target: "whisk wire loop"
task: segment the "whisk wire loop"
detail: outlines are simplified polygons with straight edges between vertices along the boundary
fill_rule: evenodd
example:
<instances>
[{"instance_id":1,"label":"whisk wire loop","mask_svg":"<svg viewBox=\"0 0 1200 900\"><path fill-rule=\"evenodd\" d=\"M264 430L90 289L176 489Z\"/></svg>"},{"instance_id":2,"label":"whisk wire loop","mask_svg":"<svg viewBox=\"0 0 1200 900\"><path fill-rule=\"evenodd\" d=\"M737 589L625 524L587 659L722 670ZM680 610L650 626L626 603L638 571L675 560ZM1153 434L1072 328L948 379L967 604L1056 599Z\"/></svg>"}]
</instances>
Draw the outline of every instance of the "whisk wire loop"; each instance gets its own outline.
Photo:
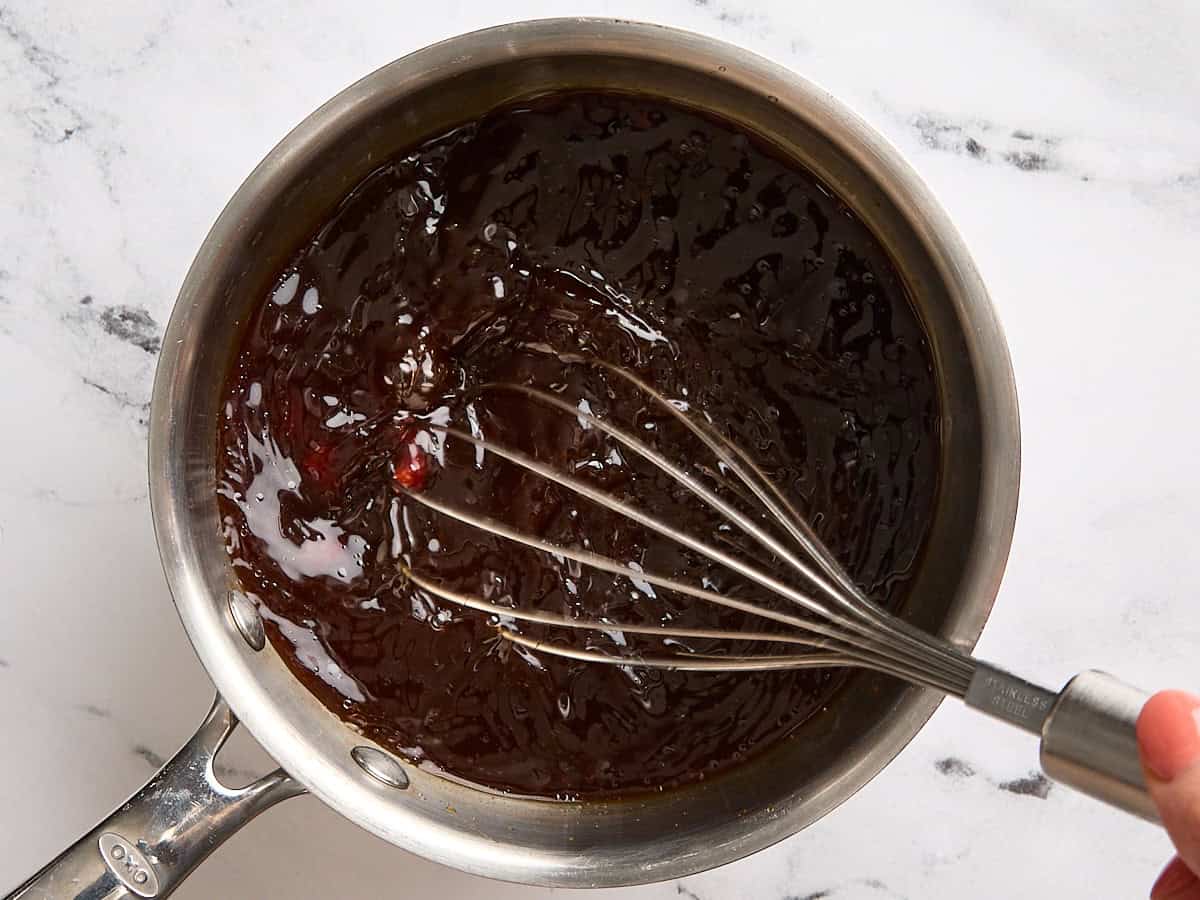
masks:
<instances>
[{"instance_id":1,"label":"whisk wire loop","mask_svg":"<svg viewBox=\"0 0 1200 900\"><path fill-rule=\"evenodd\" d=\"M706 422L701 422L633 373L605 362L577 356L562 356L563 362L593 364L629 382L685 426L761 505L773 523L782 528L815 565L810 565L760 524L633 433L543 390L525 384L489 383L479 390L511 391L578 419L584 427L594 428L646 460L779 560L814 591L809 593L589 483L519 451L446 425L431 428L446 438L463 441L518 466L667 538L798 606L807 616L788 613L628 565L585 548L561 546L422 493L404 489L408 497L435 511L500 538L592 568L787 626L788 632L673 627L570 616L543 611L515 609L455 591L404 567L415 586L454 604L496 616L501 636L516 645L571 659L613 665L693 670L736 671L853 666L886 673L954 696L964 696L976 669L972 657L896 618L870 600L850 578L802 516L748 454ZM575 630L722 641L744 641L806 648L805 652L748 654L685 652L620 655L521 634L508 625L515 620Z\"/></svg>"}]
</instances>

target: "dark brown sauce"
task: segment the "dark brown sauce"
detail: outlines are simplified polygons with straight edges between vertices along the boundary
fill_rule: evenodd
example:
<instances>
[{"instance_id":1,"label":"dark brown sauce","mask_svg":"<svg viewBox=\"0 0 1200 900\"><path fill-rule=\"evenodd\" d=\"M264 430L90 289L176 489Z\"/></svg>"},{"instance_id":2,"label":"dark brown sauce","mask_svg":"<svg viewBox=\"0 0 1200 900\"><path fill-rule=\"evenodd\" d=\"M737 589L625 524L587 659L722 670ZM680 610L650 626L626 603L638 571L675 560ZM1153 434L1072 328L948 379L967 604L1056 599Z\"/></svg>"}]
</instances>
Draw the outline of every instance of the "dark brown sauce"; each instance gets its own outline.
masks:
<instances>
[{"instance_id":1,"label":"dark brown sauce","mask_svg":"<svg viewBox=\"0 0 1200 900\"><path fill-rule=\"evenodd\" d=\"M601 367L562 363L552 351L583 353L627 367L728 434L794 499L859 584L893 608L901 600L932 516L939 466L938 411L931 353L897 272L865 226L811 174L732 125L656 99L566 93L499 109L383 165L357 186L295 257L249 323L229 378L219 444L219 499L229 553L244 588L260 604L271 640L303 682L338 715L404 756L492 788L545 796L590 797L660 789L701 779L783 738L830 699L844 676L831 670L736 674L688 673L567 661L499 640L495 620L414 589L404 567L459 591L509 605L630 621L762 629L760 621L514 545L430 511L399 490L397 482L546 538L759 602L762 592L700 556L487 453L429 430L446 422L539 456L725 547L743 543L660 473L574 417L484 385L496 381L536 384L636 432L682 463L716 464L662 409ZM615 652L663 650L662 643L619 633L563 633L562 640ZM772 647L725 642L727 652L761 652ZM670 649L718 650L718 644L689 640ZM787 570L758 551L757 558L780 577ZM535 637L553 634L543 626L513 625Z\"/></svg>"}]
</instances>

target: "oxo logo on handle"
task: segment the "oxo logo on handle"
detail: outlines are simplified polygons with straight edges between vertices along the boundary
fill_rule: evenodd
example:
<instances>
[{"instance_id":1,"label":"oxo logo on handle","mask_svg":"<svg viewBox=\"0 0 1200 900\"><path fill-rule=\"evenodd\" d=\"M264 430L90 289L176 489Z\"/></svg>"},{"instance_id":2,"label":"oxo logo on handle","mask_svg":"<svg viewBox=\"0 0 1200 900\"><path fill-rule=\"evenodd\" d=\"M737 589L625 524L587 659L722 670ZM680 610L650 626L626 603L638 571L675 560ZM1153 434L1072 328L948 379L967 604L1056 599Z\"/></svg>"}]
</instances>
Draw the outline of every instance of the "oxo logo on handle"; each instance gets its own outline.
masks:
<instances>
[{"instance_id":1,"label":"oxo logo on handle","mask_svg":"<svg viewBox=\"0 0 1200 900\"><path fill-rule=\"evenodd\" d=\"M114 832L105 832L100 837L98 842L101 855L106 865L116 878L127 888L139 897L150 898L157 896L159 888L157 877L152 867L141 851L131 842Z\"/></svg>"}]
</instances>

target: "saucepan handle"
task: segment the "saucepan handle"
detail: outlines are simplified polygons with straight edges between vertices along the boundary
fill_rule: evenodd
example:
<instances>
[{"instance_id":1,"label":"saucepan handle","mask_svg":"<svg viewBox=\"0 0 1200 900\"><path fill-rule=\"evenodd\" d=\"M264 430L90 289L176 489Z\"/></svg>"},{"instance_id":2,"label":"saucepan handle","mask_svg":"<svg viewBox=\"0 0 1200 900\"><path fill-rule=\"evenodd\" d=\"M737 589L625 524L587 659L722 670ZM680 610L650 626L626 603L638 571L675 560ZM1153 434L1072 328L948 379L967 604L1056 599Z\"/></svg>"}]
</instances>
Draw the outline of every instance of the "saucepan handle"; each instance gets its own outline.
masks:
<instances>
[{"instance_id":1,"label":"saucepan handle","mask_svg":"<svg viewBox=\"0 0 1200 900\"><path fill-rule=\"evenodd\" d=\"M172 893L193 869L245 823L279 801L305 792L303 787L280 768L244 788L229 789L219 781L214 772L214 758L238 722L226 703L218 694L206 718L191 739L137 793L83 837L9 895L6 900L120 900L127 898L163 898Z\"/></svg>"}]
</instances>

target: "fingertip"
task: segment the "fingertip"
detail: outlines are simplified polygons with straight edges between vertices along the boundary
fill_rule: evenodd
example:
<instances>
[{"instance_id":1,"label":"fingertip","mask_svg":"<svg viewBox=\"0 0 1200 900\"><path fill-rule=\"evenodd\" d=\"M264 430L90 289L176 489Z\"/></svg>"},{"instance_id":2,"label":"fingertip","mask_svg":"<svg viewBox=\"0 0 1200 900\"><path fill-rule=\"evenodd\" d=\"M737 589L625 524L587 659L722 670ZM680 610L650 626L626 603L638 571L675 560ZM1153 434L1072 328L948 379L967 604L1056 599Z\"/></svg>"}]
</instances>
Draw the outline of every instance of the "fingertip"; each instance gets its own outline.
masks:
<instances>
[{"instance_id":1,"label":"fingertip","mask_svg":"<svg viewBox=\"0 0 1200 900\"><path fill-rule=\"evenodd\" d=\"M1162 871L1151 890L1150 896L1151 900L1200 900L1200 880L1179 857L1174 857Z\"/></svg>"},{"instance_id":2,"label":"fingertip","mask_svg":"<svg viewBox=\"0 0 1200 900\"><path fill-rule=\"evenodd\" d=\"M1200 698L1183 691L1171 690L1160 692L1151 697L1140 712L1136 726L1139 748L1143 764L1159 779L1169 782L1197 762L1200 758Z\"/></svg>"}]
</instances>

